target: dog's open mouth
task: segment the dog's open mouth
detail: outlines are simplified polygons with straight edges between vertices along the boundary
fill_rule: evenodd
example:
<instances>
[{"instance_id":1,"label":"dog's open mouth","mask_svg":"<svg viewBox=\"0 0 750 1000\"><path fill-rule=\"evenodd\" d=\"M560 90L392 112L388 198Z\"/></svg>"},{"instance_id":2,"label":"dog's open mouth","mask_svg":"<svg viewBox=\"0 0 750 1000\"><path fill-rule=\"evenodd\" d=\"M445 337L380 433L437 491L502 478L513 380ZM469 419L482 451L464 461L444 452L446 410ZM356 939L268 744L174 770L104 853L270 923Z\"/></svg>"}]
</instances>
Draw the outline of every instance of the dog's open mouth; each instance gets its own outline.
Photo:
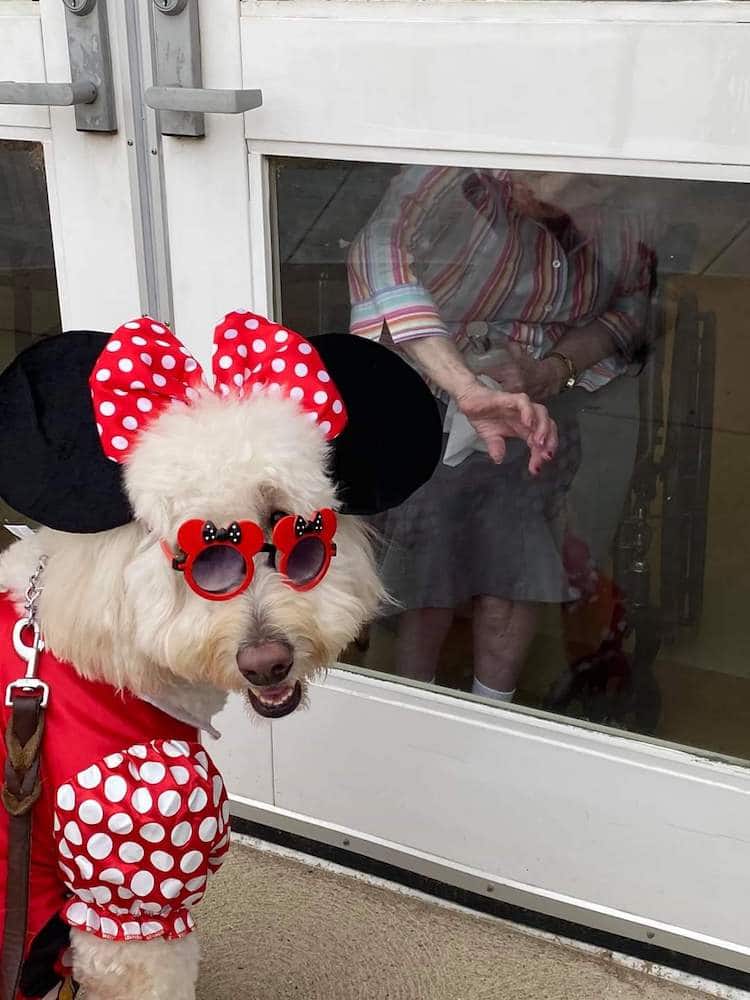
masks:
<instances>
[{"instance_id":1,"label":"dog's open mouth","mask_svg":"<svg viewBox=\"0 0 750 1000\"><path fill-rule=\"evenodd\" d=\"M276 719L281 718L291 713L299 706L302 696L302 687L299 681L293 684L285 684L259 689L249 689L248 694L251 705L258 714L266 718Z\"/></svg>"}]
</instances>

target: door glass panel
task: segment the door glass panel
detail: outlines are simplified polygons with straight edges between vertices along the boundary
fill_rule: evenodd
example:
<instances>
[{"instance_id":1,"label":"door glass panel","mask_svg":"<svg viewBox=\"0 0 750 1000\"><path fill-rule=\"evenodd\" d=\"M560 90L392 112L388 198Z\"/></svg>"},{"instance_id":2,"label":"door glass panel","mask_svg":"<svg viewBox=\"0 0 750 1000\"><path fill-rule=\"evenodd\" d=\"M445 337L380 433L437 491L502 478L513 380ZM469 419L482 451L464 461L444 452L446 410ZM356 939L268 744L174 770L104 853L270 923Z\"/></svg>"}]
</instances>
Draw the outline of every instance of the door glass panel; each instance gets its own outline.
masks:
<instances>
[{"instance_id":1,"label":"door glass panel","mask_svg":"<svg viewBox=\"0 0 750 1000\"><path fill-rule=\"evenodd\" d=\"M0 370L4 369L19 351L44 336L60 332L61 326L42 144L0 139ZM25 519L14 513L0 501L0 550L9 543L12 536L1 525L8 523L28 523Z\"/></svg>"},{"instance_id":2,"label":"door glass panel","mask_svg":"<svg viewBox=\"0 0 750 1000\"><path fill-rule=\"evenodd\" d=\"M512 439L502 465L492 464L469 421L451 405L448 373L432 381L445 421L445 456L431 482L399 509L375 519L384 579L401 608L371 624L345 655L350 664L501 703L505 701L746 759L750 707L750 535L746 529L746 495L750 486L750 341L746 330L750 291L750 185L690 181L280 159L271 162L276 223L277 310L286 324L309 335L335 331L382 339L416 364L414 344L447 340L456 345L464 365L508 390L522 389L547 405L559 428L560 448L539 477L528 474L526 444ZM578 373L575 388L563 389L573 369Z\"/></svg>"}]
</instances>

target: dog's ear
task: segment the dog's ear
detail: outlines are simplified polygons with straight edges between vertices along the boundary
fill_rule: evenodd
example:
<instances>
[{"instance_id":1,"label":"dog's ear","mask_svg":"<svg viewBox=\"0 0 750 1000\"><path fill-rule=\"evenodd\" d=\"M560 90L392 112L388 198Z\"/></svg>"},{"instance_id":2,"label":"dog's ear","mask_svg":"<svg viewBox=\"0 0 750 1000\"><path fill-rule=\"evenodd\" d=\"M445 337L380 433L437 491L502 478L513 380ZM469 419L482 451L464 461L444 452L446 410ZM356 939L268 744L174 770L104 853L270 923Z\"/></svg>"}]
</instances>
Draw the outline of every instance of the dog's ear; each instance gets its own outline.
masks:
<instances>
[{"instance_id":1,"label":"dog's ear","mask_svg":"<svg viewBox=\"0 0 750 1000\"><path fill-rule=\"evenodd\" d=\"M133 516L123 488L120 465L106 459L97 433L88 380L95 361L107 343L108 334L86 331L75 331L47 338L24 350L0 376L0 496L18 512L45 526L68 532L99 532L129 523Z\"/></svg>"},{"instance_id":2,"label":"dog's ear","mask_svg":"<svg viewBox=\"0 0 750 1000\"><path fill-rule=\"evenodd\" d=\"M344 514L375 514L397 506L430 478L440 458L442 438L442 427L435 399L420 376L394 351L363 338L348 334L325 334L314 338L313 342L345 403L349 417L346 429L334 440L334 475L339 484Z\"/></svg>"}]
</instances>

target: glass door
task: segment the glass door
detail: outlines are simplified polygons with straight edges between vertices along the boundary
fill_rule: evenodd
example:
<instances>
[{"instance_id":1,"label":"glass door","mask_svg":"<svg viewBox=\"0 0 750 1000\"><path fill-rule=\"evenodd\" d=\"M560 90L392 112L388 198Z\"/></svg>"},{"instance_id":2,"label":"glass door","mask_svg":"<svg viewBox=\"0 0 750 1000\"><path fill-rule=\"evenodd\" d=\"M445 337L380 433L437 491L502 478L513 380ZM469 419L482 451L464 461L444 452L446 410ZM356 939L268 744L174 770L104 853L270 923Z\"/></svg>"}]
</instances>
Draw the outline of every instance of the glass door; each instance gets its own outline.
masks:
<instances>
[{"instance_id":1,"label":"glass door","mask_svg":"<svg viewBox=\"0 0 750 1000\"><path fill-rule=\"evenodd\" d=\"M272 725L273 799L254 795L253 762L237 703L228 708L216 757L231 761L235 814L354 850L495 898L741 968L750 968L744 913L748 803L746 569L742 500L750 419L744 387L750 196L750 137L742 110L750 33L729 4L371 4L256 1L241 4L243 83L264 88L264 107L245 117L253 304L310 336L336 330L383 340L419 364L411 349L428 337L449 337L475 371L546 401L560 426L561 449L540 478L527 475L525 447L512 443L501 467L492 467L439 383L434 386L445 417L445 455L432 482L406 506L376 521L382 570L395 601L312 692L309 710ZM576 387L564 392L569 352L576 355Z\"/></svg>"}]
</instances>

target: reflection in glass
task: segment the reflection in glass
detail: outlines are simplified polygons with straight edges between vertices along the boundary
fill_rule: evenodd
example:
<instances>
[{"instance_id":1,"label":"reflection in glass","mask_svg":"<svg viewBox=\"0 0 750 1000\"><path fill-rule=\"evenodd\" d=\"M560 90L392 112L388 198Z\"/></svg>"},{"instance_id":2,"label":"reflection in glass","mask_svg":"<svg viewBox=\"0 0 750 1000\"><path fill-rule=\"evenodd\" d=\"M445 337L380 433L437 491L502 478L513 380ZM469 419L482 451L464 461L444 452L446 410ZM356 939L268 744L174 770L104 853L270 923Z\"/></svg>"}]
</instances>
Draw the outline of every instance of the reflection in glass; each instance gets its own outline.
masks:
<instances>
[{"instance_id":1,"label":"reflection in glass","mask_svg":"<svg viewBox=\"0 0 750 1000\"><path fill-rule=\"evenodd\" d=\"M354 664L470 692L493 702L506 700L738 756L747 756L745 694L750 625L744 611L750 583L742 512L750 419L742 375L748 366L744 321L750 254L750 193L744 185L453 168L280 160L274 166L280 308L286 323L310 334L339 330L382 339L427 374L444 415L445 455L432 481L404 506L378 519L382 572L400 607L364 633L347 658ZM482 444L482 424L461 393L475 391L471 373L484 379L485 393L523 391L548 407L559 427L560 447L538 476L529 473L527 445L510 438L502 465L492 464Z\"/></svg>"},{"instance_id":2,"label":"reflection in glass","mask_svg":"<svg viewBox=\"0 0 750 1000\"><path fill-rule=\"evenodd\" d=\"M60 332L61 327L42 145L37 143L6 140L0 140L0 370L6 367L18 352L41 337ZM22 520L0 502L0 522ZM12 539L0 525L0 549Z\"/></svg>"}]
</instances>

